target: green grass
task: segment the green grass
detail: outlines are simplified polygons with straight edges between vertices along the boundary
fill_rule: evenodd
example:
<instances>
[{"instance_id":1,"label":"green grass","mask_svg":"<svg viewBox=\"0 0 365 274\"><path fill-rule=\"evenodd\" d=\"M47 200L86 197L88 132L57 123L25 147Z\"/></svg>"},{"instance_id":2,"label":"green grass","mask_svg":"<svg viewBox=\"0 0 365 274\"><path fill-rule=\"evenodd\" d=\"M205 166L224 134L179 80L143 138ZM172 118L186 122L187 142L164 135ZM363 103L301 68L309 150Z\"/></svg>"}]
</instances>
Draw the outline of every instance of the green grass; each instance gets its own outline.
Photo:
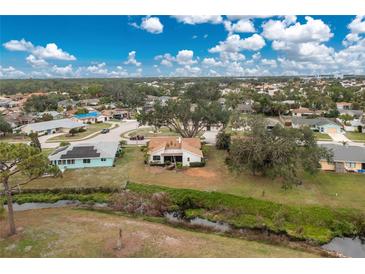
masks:
<instances>
[{"instance_id":1,"label":"green grass","mask_svg":"<svg viewBox=\"0 0 365 274\"><path fill-rule=\"evenodd\" d=\"M140 218L133 218L92 211L59 208L55 209L32 210L20 212L16 212L15 216L18 227L22 227L22 231L11 237L1 237L7 232L2 229L6 226L0 226L0 257L62 257L83 257L87 258L118 257L183 257L187 258L196 257L275 257L313 257L317 255L281 246L277 246L263 243L186 230L144 220ZM115 249L119 228L123 228L123 236L122 241L124 247L120 250Z\"/></svg>"},{"instance_id":2,"label":"green grass","mask_svg":"<svg viewBox=\"0 0 365 274\"><path fill-rule=\"evenodd\" d=\"M213 147L207 147L207 159L206 167L175 171L169 171L162 168L145 166L143 162L144 158L143 154L138 147L126 147L123 157L117 160L115 167L105 168L89 168L74 170L68 170L64 173L62 178L44 178L36 180L22 188L59 188L66 187L71 188L84 187L120 187L128 180L145 184L157 185L178 188L185 188L209 191L214 191L255 198L292 205L314 205L338 208L352 208L359 209L365 212L365 201L364 197L365 189L365 176L360 174L341 174L329 172L320 172L316 175L306 175L302 185L284 190L280 181L247 174L235 174L230 172L224 162L226 152L217 150ZM18 178L15 182L22 182L21 178Z\"/></svg>"},{"instance_id":3,"label":"green grass","mask_svg":"<svg viewBox=\"0 0 365 274\"><path fill-rule=\"evenodd\" d=\"M346 135L346 137L353 141L358 142L364 142L365 144L365 133L353 132L348 132L344 135Z\"/></svg>"},{"instance_id":4,"label":"green grass","mask_svg":"<svg viewBox=\"0 0 365 274\"><path fill-rule=\"evenodd\" d=\"M332 139L328 134L324 133L315 132L314 135L314 136L316 140L332 140Z\"/></svg>"},{"instance_id":5,"label":"green grass","mask_svg":"<svg viewBox=\"0 0 365 274\"><path fill-rule=\"evenodd\" d=\"M30 141L30 138L28 136L24 135L10 134L5 135L7 136L0 136L0 142L25 142Z\"/></svg>"},{"instance_id":6,"label":"green grass","mask_svg":"<svg viewBox=\"0 0 365 274\"><path fill-rule=\"evenodd\" d=\"M54 142L69 141L73 141L84 138L92 134L100 133L101 130L105 128L110 128L112 125L109 123L93 123L95 124L91 124L87 125L86 130L86 131L78 133L73 136L68 136L67 137L68 133L66 133L62 135L56 136L48 139L47 142Z\"/></svg>"},{"instance_id":7,"label":"green grass","mask_svg":"<svg viewBox=\"0 0 365 274\"><path fill-rule=\"evenodd\" d=\"M268 229L279 234L283 232L290 236L300 239L310 240L320 244L330 241L332 237L365 233L365 216L358 211L349 209L332 209L324 207L317 207L291 206L247 197L243 197L217 192L208 192L186 189L178 189L156 186L128 183L128 189L135 192L151 194L157 192L164 192L168 193L174 204L179 210L183 210L188 217L200 217L215 221L219 221L228 223L238 228L243 228Z\"/></svg>"},{"instance_id":8,"label":"green grass","mask_svg":"<svg viewBox=\"0 0 365 274\"><path fill-rule=\"evenodd\" d=\"M349 209L334 209L316 206L293 206L257 199L216 192L209 192L187 189L180 189L149 185L129 183L127 189L137 193L152 194L158 192L167 192L173 203L171 208L180 211L184 211L187 217L199 217L214 221L226 222L238 228L267 229L273 232L280 233L284 233L296 239L307 240L320 244L330 241L334 237L339 236L356 235L361 233L365 233L365 218L364 214L357 210ZM27 191L13 196L13 201L20 204L30 202L55 202L59 200L78 200L82 202L109 202L112 190L104 190L110 192L93 192L85 189L81 189L76 193L72 193L67 189L59 189L51 192L39 193L27 193Z\"/></svg>"},{"instance_id":9,"label":"green grass","mask_svg":"<svg viewBox=\"0 0 365 274\"><path fill-rule=\"evenodd\" d=\"M173 131L171 131L166 127L164 127L160 128L158 132L154 133L153 132L153 128L151 127L147 127L143 128L140 128L136 130L129 131L129 132L122 134L122 137L125 138L133 137L139 135L141 136L142 135L146 138L164 136L179 136L179 134Z\"/></svg>"}]
</instances>

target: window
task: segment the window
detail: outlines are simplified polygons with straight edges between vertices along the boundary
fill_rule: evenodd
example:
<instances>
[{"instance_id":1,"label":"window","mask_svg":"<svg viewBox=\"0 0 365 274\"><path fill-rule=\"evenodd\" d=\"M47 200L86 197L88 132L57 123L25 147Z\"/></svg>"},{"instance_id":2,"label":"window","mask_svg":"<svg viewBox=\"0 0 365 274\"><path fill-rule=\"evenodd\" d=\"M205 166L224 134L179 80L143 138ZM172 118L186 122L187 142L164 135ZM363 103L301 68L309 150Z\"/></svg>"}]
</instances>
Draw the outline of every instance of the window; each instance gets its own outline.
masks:
<instances>
[{"instance_id":1,"label":"window","mask_svg":"<svg viewBox=\"0 0 365 274\"><path fill-rule=\"evenodd\" d=\"M102 162L106 161L106 158L101 158L101 161L104 161Z\"/></svg>"},{"instance_id":2,"label":"window","mask_svg":"<svg viewBox=\"0 0 365 274\"><path fill-rule=\"evenodd\" d=\"M155 155L154 157L153 155L153 161L160 161L160 156L159 155Z\"/></svg>"},{"instance_id":3,"label":"window","mask_svg":"<svg viewBox=\"0 0 365 274\"><path fill-rule=\"evenodd\" d=\"M65 165L66 164L66 160L62 160L62 165Z\"/></svg>"},{"instance_id":4,"label":"window","mask_svg":"<svg viewBox=\"0 0 365 274\"><path fill-rule=\"evenodd\" d=\"M188 156L187 161L190 162L190 157L189 158Z\"/></svg>"},{"instance_id":5,"label":"window","mask_svg":"<svg viewBox=\"0 0 365 274\"><path fill-rule=\"evenodd\" d=\"M61 160L58 160L58 161L59 166L62 162Z\"/></svg>"},{"instance_id":6,"label":"window","mask_svg":"<svg viewBox=\"0 0 365 274\"><path fill-rule=\"evenodd\" d=\"M74 160L73 159L71 160L67 160L67 164L74 164Z\"/></svg>"},{"instance_id":7,"label":"window","mask_svg":"<svg viewBox=\"0 0 365 274\"><path fill-rule=\"evenodd\" d=\"M354 162L350 162L346 163L346 166L349 168L355 168L356 167L356 163Z\"/></svg>"},{"instance_id":8,"label":"window","mask_svg":"<svg viewBox=\"0 0 365 274\"><path fill-rule=\"evenodd\" d=\"M83 159L83 163L89 164L90 163L90 159Z\"/></svg>"}]
</instances>

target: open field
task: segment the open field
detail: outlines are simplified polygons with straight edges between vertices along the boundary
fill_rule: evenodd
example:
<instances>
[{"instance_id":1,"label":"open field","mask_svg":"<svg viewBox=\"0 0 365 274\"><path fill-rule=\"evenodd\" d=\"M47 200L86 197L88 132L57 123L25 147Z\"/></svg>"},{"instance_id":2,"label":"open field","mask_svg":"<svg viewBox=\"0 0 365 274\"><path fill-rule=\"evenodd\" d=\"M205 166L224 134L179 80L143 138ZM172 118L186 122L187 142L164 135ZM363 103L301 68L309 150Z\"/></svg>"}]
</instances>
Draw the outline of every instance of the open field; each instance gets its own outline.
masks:
<instances>
[{"instance_id":1,"label":"open field","mask_svg":"<svg viewBox=\"0 0 365 274\"><path fill-rule=\"evenodd\" d=\"M68 133L66 133L62 135L56 136L48 139L47 142L54 142L69 141L73 141L84 138L92 134L100 132L100 131L105 128L109 128L113 125L109 123L95 123L93 124L88 124L86 130L86 131L78 133L73 136L68 136L67 137Z\"/></svg>"},{"instance_id":2,"label":"open field","mask_svg":"<svg viewBox=\"0 0 365 274\"><path fill-rule=\"evenodd\" d=\"M237 175L231 173L224 163L225 151L218 151L212 147L207 148L207 167L175 171L169 171L162 168L145 166L143 162L143 154L138 147L126 147L124 156L116 161L116 167L110 168L98 168L67 171L63 174L63 178L44 178L35 181L26 186L32 188L73 187L122 186L126 180L146 184L152 184L180 188L188 188L209 191L216 191L249 197L253 197L286 204L303 205L318 205L334 207L356 208L365 212L365 176L360 174L342 174L321 172L314 176L307 175L301 186L295 186L291 189L285 190L281 188L281 182L247 174Z\"/></svg>"},{"instance_id":3,"label":"open field","mask_svg":"<svg viewBox=\"0 0 365 274\"><path fill-rule=\"evenodd\" d=\"M17 235L0 240L0 257L314 257L313 254L287 248L211 234L195 232L172 227L162 224L150 222L135 218L131 218L98 212L63 208L64 209L47 209L16 212L16 222L20 231ZM123 231L123 247L120 251L116 249L118 235L120 227ZM4 235L5 225L0 225L0 236Z\"/></svg>"},{"instance_id":4,"label":"open field","mask_svg":"<svg viewBox=\"0 0 365 274\"><path fill-rule=\"evenodd\" d=\"M331 141L332 139L328 134L324 133L314 132L315 139L321 141L327 141L327 140Z\"/></svg>"},{"instance_id":5,"label":"open field","mask_svg":"<svg viewBox=\"0 0 365 274\"><path fill-rule=\"evenodd\" d=\"M346 137L353 141L358 142L364 142L365 144L365 133L353 132L348 132L344 135L346 135Z\"/></svg>"}]
</instances>

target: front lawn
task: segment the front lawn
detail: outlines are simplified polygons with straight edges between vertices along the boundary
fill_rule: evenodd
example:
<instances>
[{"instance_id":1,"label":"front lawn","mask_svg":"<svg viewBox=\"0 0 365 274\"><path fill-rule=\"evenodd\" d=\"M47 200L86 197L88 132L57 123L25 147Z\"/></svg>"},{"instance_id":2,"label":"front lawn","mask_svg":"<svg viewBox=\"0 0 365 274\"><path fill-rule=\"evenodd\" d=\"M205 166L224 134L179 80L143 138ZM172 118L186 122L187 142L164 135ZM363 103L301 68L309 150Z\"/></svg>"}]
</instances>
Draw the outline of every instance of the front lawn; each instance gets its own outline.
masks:
<instances>
[{"instance_id":1,"label":"front lawn","mask_svg":"<svg viewBox=\"0 0 365 274\"><path fill-rule=\"evenodd\" d=\"M291 189L285 190L281 188L282 184L277 180L273 181L267 178L245 174L235 175L230 172L224 162L226 152L217 150L213 147L207 147L207 165L202 168L190 168L186 170L171 171L158 167L145 166L143 152L137 147L127 147L122 158L117 160L115 168L92 168L66 171L61 178L42 178L31 183L25 187L36 188L69 187L95 187L99 186L116 187L123 185L126 180L144 184L151 184L179 188L186 188L210 191L216 191L288 204L299 205L318 205L334 207L357 208L365 212L365 176L360 174L341 174L329 172L322 172L314 176L307 175L301 186L295 186Z\"/></svg>"},{"instance_id":2,"label":"front lawn","mask_svg":"<svg viewBox=\"0 0 365 274\"><path fill-rule=\"evenodd\" d=\"M133 137L138 135L143 136L146 138L156 137L167 136L179 136L179 134L175 132L170 130L169 128L165 127L160 128L158 132L154 133L153 130L155 130L151 127L142 127L144 128L139 128L135 130L133 130L123 134L122 135L121 137L126 138L128 138Z\"/></svg>"},{"instance_id":3,"label":"front lawn","mask_svg":"<svg viewBox=\"0 0 365 274\"><path fill-rule=\"evenodd\" d=\"M73 136L67 136L70 134L66 133L58 136L52 137L47 140L47 142L56 142L69 141L73 141L84 138L92 134L95 134L100 133L101 130L105 128L109 128L113 125L109 123L95 123L93 124L88 124L86 128L86 131L78 133ZM96 135L91 135L94 136Z\"/></svg>"},{"instance_id":4,"label":"front lawn","mask_svg":"<svg viewBox=\"0 0 365 274\"><path fill-rule=\"evenodd\" d=\"M332 139L328 134L324 133L314 132L314 136L316 140L323 141L327 141L327 140L331 141Z\"/></svg>"},{"instance_id":5,"label":"front lawn","mask_svg":"<svg viewBox=\"0 0 365 274\"><path fill-rule=\"evenodd\" d=\"M15 142L13 143L20 142L26 142L30 141L30 138L28 136L19 134L7 134L4 136L0 136L0 142Z\"/></svg>"},{"instance_id":6,"label":"front lawn","mask_svg":"<svg viewBox=\"0 0 365 274\"><path fill-rule=\"evenodd\" d=\"M365 133L353 132L348 132L344 135L346 135L346 137L353 141L358 142L364 142L365 144Z\"/></svg>"}]
</instances>

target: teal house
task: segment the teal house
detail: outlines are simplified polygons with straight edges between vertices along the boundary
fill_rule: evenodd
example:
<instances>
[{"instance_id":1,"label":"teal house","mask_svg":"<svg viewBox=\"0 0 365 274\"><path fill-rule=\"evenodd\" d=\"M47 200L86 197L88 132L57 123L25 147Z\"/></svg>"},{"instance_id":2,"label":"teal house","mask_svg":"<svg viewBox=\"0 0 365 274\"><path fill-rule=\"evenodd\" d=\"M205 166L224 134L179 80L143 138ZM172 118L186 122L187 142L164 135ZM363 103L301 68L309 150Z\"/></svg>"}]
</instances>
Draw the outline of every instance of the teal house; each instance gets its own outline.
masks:
<instances>
[{"instance_id":1,"label":"teal house","mask_svg":"<svg viewBox=\"0 0 365 274\"><path fill-rule=\"evenodd\" d=\"M118 142L97 142L99 143L78 144L61 147L55 150L48 158L52 164L57 165L62 172L68 169L90 168L103 167L110 167L114 166L114 162L119 148Z\"/></svg>"}]
</instances>

